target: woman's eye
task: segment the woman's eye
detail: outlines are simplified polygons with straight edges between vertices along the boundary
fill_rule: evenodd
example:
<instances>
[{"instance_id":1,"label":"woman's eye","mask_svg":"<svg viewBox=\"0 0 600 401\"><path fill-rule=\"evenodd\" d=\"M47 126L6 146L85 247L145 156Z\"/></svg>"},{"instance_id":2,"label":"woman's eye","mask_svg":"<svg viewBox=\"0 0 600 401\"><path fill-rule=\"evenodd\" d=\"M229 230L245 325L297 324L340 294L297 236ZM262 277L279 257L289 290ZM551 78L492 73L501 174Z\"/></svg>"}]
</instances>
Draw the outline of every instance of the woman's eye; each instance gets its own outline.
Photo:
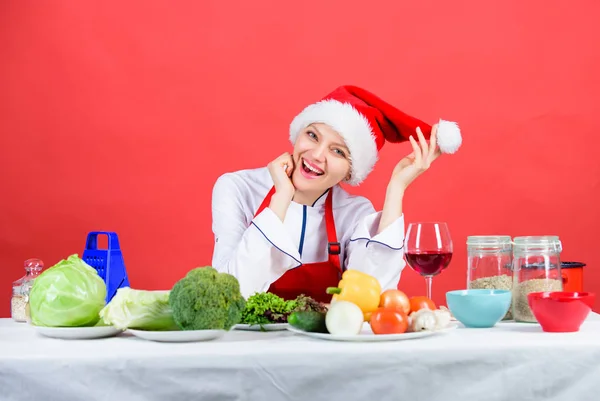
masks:
<instances>
[{"instance_id":1,"label":"woman's eye","mask_svg":"<svg viewBox=\"0 0 600 401\"><path fill-rule=\"evenodd\" d=\"M317 138L316 134L312 133L314 132L308 131L307 132L308 136L314 139L318 139Z\"/></svg>"},{"instance_id":2,"label":"woman's eye","mask_svg":"<svg viewBox=\"0 0 600 401\"><path fill-rule=\"evenodd\" d=\"M338 149L334 149L334 153L335 152L340 155L340 156L345 157L345 153L342 150Z\"/></svg>"}]
</instances>

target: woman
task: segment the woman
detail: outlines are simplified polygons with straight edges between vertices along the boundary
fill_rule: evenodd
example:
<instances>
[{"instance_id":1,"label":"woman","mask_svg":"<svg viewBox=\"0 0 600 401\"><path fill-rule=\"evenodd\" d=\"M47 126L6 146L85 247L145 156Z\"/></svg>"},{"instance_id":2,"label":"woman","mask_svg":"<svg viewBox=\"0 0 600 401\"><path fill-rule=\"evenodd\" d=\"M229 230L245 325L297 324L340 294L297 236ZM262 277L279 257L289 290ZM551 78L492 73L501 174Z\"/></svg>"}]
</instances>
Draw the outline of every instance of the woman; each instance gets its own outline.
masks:
<instances>
[{"instance_id":1,"label":"woman","mask_svg":"<svg viewBox=\"0 0 600 401\"><path fill-rule=\"evenodd\" d=\"M443 121L433 127L400 111L364 89L353 86L341 86L317 103L309 105L290 124L290 138L294 148L292 154L284 153L266 167L223 174L217 181L213 190L212 208L215 243L212 265L220 271L237 276L242 293L246 298L256 292L270 291L286 299L292 299L303 293L323 302L330 302L325 288L337 285L342 273L347 269L360 270L377 278L383 289L396 288L405 264L403 257L404 219L402 201L407 187L443 153L453 153L461 146L461 136L457 124ZM383 211L377 212L366 197L349 195L339 184L345 182L351 185L359 185L372 170L377 160L377 154L385 142L400 142L409 140L414 151L395 166L386 189Z\"/></svg>"}]
</instances>

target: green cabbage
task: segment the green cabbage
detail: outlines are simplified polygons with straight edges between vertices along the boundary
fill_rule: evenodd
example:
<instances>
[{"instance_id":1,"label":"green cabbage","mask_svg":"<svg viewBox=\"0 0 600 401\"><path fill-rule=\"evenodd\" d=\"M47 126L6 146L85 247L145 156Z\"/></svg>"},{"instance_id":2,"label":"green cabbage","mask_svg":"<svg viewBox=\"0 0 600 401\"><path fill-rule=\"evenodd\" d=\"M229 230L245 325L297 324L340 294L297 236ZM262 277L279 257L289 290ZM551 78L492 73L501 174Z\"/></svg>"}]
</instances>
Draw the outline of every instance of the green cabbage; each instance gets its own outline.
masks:
<instances>
[{"instance_id":1,"label":"green cabbage","mask_svg":"<svg viewBox=\"0 0 600 401\"><path fill-rule=\"evenodd\" d=\"M135 290L128 287L118 289L116 294L106 306L100 312L100 316L105 323L123 330L127 329L152 330L179 330L173 319L172 309L169 304L169 295L170 291L157 291Z\"/></svg>"},{"instance_id":2,"label":"green cabbage","mask_svg":"<svg viewBox=\"0 0 600 401\"><path fill-rule=\"evenodd\" d=\"M107 294L106 285L95 269L87 264L75 253L43 272L35 279L30 292L29 303L31 323L37 326L60 327L84 327L96 325L100 319L99 312L105 305L105 299Z\"/></svg>"}]
</instances>

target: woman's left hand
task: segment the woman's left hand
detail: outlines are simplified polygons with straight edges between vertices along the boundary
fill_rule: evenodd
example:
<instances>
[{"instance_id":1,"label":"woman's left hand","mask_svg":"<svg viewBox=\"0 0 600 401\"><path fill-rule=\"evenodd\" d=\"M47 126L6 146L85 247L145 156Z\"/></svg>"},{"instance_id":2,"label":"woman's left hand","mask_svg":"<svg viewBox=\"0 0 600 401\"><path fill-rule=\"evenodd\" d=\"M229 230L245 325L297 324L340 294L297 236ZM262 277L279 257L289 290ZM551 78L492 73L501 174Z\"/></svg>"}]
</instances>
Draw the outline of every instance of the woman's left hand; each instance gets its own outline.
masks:
<instances>
[{"instance_id":1,"label":"woman's left hand","mask_svg":"<svg viewBox=\"0 0 600 401\"><path fill-rule=\"evenodd\" d=\"M442 154L436 143L438 125L436 123L432 128L432 132L430 138L430 143L427 142L420 128L416 130L419 142L416 141L412 135L409 139L414 151L400 161L393 170L389 185L390 189L397 191L404 192L409 185L419 176L428 169L433 162Z\"/></svg>"}]
</instances>

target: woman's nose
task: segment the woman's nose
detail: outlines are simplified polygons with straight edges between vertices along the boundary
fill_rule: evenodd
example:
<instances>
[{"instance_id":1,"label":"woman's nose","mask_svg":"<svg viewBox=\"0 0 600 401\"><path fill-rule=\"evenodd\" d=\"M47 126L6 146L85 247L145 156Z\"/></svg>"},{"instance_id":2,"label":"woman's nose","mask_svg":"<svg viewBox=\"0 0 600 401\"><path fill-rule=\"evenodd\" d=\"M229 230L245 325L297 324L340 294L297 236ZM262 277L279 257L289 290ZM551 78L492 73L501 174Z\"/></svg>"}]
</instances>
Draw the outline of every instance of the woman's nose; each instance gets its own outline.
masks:
<instances>
[{"instance_id":1,"label":"woman's nose","mask_svg":"<svg viewBox=\"0 0 600 401\"><path fill-rule=\"evenodd\" d=\"M325 146L320 145L312 149L311 156L313 157L314 161L323 162L325 157L326 151L326 150Z\"/></svg>"}]
</instances>

